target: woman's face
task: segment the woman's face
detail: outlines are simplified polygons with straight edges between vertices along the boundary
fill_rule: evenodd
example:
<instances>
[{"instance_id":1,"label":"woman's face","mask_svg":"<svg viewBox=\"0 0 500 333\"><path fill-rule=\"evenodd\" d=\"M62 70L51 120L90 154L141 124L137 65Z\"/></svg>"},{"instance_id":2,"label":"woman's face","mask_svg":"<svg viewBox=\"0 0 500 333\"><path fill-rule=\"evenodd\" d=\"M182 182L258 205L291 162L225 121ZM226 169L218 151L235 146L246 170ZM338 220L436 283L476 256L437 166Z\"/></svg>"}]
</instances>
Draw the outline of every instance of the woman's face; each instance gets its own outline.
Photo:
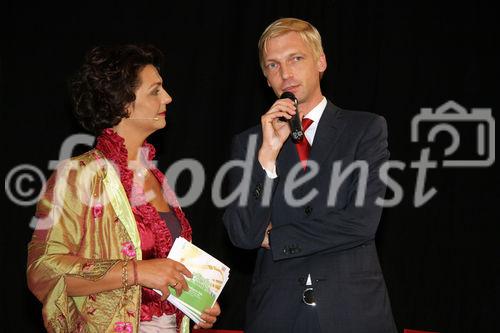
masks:
<instances>
[{"instance_id":1,"label":"woman's face","mask_svg":"<svg viewBox=\"0 0 500 333\"><path fill-rule=\"evenodd\" d=\"M166 105L172 102L172 98L163 87L163 81L156 68L152 65L146 65L139 73L140 84L135 93L136 97L135 101L126 107L129 114L129 118L125 118L128 122L132 122L138 128L153 132L158 129L163 128L166 124L165 115L166 117Z\"/></svg>"}]
</instances>

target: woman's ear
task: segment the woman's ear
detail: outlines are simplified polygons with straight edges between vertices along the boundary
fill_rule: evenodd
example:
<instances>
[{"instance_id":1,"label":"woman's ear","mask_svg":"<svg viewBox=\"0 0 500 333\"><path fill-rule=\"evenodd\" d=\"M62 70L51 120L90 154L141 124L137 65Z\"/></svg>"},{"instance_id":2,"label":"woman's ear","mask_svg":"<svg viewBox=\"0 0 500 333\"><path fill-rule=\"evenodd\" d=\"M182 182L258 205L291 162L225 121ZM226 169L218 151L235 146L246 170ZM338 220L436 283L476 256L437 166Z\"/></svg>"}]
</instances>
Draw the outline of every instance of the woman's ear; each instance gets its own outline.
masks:
<instances>
[{"instance_id":1,"label":"woman's ear","mask_svg":"<svg viewBox=\"0 0 500 333\"><path fill-rule=\"evenodd\" d=\"M128 116L130 116L135 107L135 101L132 102L127 104L124 109Z\"/></svg>"}]
</instances>

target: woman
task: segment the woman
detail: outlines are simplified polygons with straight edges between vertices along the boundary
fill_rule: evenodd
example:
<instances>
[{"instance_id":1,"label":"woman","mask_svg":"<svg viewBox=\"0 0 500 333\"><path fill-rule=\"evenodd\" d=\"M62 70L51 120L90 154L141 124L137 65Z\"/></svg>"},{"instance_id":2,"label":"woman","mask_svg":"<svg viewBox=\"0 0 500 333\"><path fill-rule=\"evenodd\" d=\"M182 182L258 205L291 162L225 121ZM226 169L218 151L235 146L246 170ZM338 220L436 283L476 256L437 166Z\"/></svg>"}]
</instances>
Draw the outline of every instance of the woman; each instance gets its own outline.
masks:
<instances>
[{"instance_id":1,"label":"woman","mask_svg":"<svg viewBox=\"0 0 500 333\"><path fill-rule=\"evenodd\" d=\"M128 45L116 47L96 47L89 52L81 69L72 83L73 98L76 116L83 127L98 135L96 147L88 152L63 163L48 181L45 193L37 207L38 226L29 245L27 277L29 288L42 303L45 327L51 332L158 332L174 332L179 329L183 314L166 300L171 286L179 294L188 289L185 277L192 276L185 266L178 262L166 258L175 238L179 236L191 240L191 228L164 176L152 163L155 153L154 147L145 141L149 135L165 126L166 106L173 100L163 87L163 82L158 70L161 54L156 48ZM220 313L218 304L206 310L198 327L210 328Z\"/></svg>"}]
</instances>

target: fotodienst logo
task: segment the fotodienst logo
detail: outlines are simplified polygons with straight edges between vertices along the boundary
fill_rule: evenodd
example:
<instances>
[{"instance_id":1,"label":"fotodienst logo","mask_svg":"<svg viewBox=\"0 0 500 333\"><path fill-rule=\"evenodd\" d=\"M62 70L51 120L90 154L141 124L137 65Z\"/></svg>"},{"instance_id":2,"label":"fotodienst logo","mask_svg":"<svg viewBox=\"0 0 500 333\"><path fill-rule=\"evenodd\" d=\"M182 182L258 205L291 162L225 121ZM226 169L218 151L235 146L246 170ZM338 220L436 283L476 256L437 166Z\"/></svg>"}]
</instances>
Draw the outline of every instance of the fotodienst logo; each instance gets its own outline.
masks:
<instances>
[{"instance_id":1,"label":"fotodienst logo","mask_svg":"<svg viewBox=\"0 0 500 333\"><path fill-rule=\"evenodd\" d=\"M335 207L340 186L354 173L357 178L357 186L354 205L358 207L365 204L365 194L370 181L378 177L393 193L390 198L377 198L371 203L383 207L394 207L402 201L404 192L413 191L413 207L421 207L431 200L437 193L437 189L430 184L426 183L429 170L440 168L487 168L495 163L495 122L490 108L473 108L469 111L457 102L450 100L434 109L426 107L422 108L412 119L410 128L411 142L421 147L419 159L408 163L398 160L389 160L381 164L375 174L367 161L360 159L346 165L339 161L334 161L331 166L324 163L320 165L314 161L308 161L308 171L303 174L300 160L283 179L285 199L290 206L295 207L302 206L319 194L317 189L312 189L298 198L294 196L294 189L311 179L320 172L330 172L330 179L327 207ZM221 209L237 199L238 205L247 205L249 198L251 175L258 149L257 144L257 135L249 136L245 160L229 160L220 166L211 183L211 197L214 205ZM46 178L41 169L31 164L25 163L13 167L5 177L5 194L15 205L28 207L36 204L45 190ZM174 189L180 174L187 171L191 176L189 189L178 201L182 207L187 207L195 203L203 192L207 182L205 169L202 163L194 159L182 159L172 163L165 172L170 187ZM95 140L94 136L79 133L70 136L61 144L58 160L48 161L47 170L55 170L71 158L77 145L93 146ZM403 171L407 168L416 170L415 186L404 188L388 175L391 169ZM222 188L224 179L232 168L242 168L242 183L224 197ZM272 197L270 187L272 182L266 181L262 189L263 204L270 204ZM129 168L135 170L139 164L139 160L129 162ZM88 177L92 177L92 173L99 168L89 168L88 172L81 173ZM65 163L72 168L78 168L78 163ZM29 226L34 228L37 222L34 217ZM146 193L146 197L150 200L153 193ZM435 147L441 142L441 150ZM67 169L62 175L68 175Z\"/></svg>"}]
</instances>

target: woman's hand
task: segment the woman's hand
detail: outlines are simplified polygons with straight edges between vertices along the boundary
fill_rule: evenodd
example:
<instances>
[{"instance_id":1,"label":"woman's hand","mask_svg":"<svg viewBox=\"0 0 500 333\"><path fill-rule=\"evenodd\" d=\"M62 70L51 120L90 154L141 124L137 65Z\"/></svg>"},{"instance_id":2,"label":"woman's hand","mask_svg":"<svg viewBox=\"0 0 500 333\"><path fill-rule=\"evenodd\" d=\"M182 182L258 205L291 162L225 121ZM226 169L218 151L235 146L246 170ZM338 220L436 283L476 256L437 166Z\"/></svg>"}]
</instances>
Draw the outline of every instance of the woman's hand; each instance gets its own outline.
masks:
<instances>
[{"instance_id":1,"label":"woman's hand","mask_svg":"<svg viewBox=\"0 0 500 333\"><path fill-rule=\"evenodd\" d=\"M212 308L207 309L202 313L201 318L203 321L193 326L194 329L202 328L207 329L212 327L216 321L218 316L220 315L221 311L219 304L216 302Z\"/></svg>"},{"instance_id":2,"label":"woman's hand","mask_svg":"<svg viewBox=\"0 0 500 333\"><path fill-rule=\"evenodd\" d=\"M191 278L192 276L191 272L182 264L176 261L166 258L159 259L141 260L137 261L137 274L138 284L145 287L160 290L162 293L162 300L164 300L170 295L168 286L173 287L176 291L177 296L181 295L182 290L190 290L185 279L185 276Z\"/></svg>"}]
</instances>

